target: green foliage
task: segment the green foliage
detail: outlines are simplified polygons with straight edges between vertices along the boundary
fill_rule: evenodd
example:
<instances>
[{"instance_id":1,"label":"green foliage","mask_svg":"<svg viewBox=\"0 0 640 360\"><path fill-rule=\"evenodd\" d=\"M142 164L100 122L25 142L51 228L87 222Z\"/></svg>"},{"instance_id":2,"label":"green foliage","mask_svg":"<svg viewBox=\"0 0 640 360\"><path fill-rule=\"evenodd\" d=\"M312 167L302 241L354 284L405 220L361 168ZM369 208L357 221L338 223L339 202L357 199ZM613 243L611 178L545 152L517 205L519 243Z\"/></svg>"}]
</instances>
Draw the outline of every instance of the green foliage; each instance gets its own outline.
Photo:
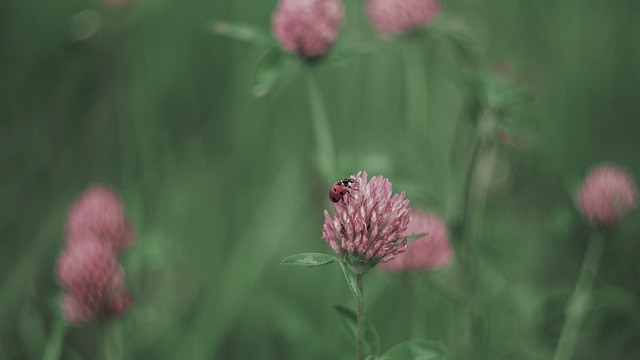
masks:
<instances>
[{"instance_id":1,"label":"green foliage","mask_svg":"<svg viewBox=\"0 0 640 360\"><path fill-rule=\"evenodd\" d=\"M251 92L255 97L262 97L268 94L276 85L281 75L283 64L283 54L282 50L275 46L270 48L258 62L255 69L253 78Z\"/></svg>"},{"instance_id":2,"label":"green foliage","mask_svg":"<svg viewBox=\"0 0 640 360\"><path fill-rule=\"evenodd\" d=\"M349 337L355 345L356 339L357 313L348 307L340 305L335 305L333 309L337 312L346 328ZM379 354L381 351L381 342L380 337L376 329L370 321L366 320L365 323L364 337L365 351L366 354Z\"/></svg>"},{"instance_id":3,"label":"green foliage","mask_svg":"<svg viewBox=\"0 0 640 360\"><path fill-rule=\"evenodd\" d=\"M261 46L274 45L275 42L268 32L263 29L253 25L237 21L228 21L230 20L223 21L213 21L211 25L211 30L216 34L225 36L251 44Z\"/></svg>"},{"instance_id":4,"label":"green foliage","mask_svg":"<svg viewBox=\"0 0 640 360\"><path fill-rule=\"evenodd\" d=\"M427 235L427 233L418 233L420 234L411 235L407 237L407 245Z\"/></svg>"},{"instance_id":5,"label":"green foliage","mask_svg":"<svg viewBox=\"0 0 640 360\"><path fill-rule=\"evenodd\" d=\"M360 289L357 282L356 275L350 270L348 265L343 261L338 261L350 290L354 297L357 303L364 308L365 306L365 300L364 295Z\"/></svg>"},{"instance_id":6,"label":"green foliage","mask_svg":"<svg viewBox=\"0 0 640 360\"><path fill-rule=\"evenodd\" d=\"M286 265L314 266L322 265L330 263L334 261L338 260L335 256L318 253L304 253L288 256L282 260L281 264Z\"/></svg>"}]
</instances>

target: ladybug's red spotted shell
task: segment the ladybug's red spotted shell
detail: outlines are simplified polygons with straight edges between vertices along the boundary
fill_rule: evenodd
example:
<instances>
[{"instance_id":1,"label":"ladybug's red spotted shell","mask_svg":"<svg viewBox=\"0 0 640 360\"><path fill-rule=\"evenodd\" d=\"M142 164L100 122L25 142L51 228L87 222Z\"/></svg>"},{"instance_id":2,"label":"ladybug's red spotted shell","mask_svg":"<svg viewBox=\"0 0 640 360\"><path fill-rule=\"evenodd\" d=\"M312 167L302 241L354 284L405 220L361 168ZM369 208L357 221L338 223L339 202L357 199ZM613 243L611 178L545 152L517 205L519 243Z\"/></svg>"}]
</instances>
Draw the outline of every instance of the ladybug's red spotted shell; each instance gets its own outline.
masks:
<instances>
[{"instance_id":1,"label":"ladybug's red spotted shell","mask_svg":"<svg viewBox=\"0 0 640 360\"><path fill-rule=\"evenodd\" d=\"M330 200L335 203L343 199L345 195L351 196L350 190L354 189L349 185L356 180L352 178L346 178L337 182L330 188L329 195Z\"/></svg>"}]
</instances>

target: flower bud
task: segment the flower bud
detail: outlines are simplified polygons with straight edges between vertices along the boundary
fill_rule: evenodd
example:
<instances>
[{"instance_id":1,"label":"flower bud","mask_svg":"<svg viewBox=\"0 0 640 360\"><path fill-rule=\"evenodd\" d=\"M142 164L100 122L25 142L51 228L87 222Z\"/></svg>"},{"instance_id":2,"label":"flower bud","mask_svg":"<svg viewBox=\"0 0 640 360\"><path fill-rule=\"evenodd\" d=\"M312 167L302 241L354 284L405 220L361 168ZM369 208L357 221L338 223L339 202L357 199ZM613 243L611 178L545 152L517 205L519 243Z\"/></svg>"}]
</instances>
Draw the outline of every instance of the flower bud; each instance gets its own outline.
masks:
<instances>
[{"instance_id":1,"label":"flower bud","mask_svg":"<svg viewBox=\"0 0 640 360\"><path fill-rule=\"evenodd\" d=\"M272 18L273 33L283 48L287 51L308 58L318 57L327 53L337 39L338 33L343 21L344 9L341 0L281 0L278 7Z\"/></svg>"},{"instance_id":2,"label":"flower bud","mask_svg":"<svg viewBox=\"0 0 640 360\"><path fill-rule=\"evenodd\" d=\"M590 170L577 194L577 202L580 210L588 221L592 224L598 226L611 226L616 224L620 218L635 208L637 204L637 192L636 187L631 177L623 170L613 165L608 164L604 164Z\"/></svg>"},{"instance_id":3,"label":"flower bud","mask_svg":"<svg viewBox=\"0 0 640 360\"><path fill-rule=\"evenodd\" d=\"M120 198L114 191L107 187L103 186L94 186L83 193L73 204L68 214L66 224L67 244L72 245L76 242L88 238L97 238L110 246L117 255L132 243L134 236L134 231L132 227L125 218L124 210Z\"/></svg>"},{"instance_id":4,"label":"flower bud","mask_svg":"<svg viewBox=\"0 0 640 360\"><path fill-rule=\"evenodd\" d=\"M440 12L440 6L437 0L368 0L366 10L369 20L379 34L384 36L404 33L417 28L428 26Z\"/></svg>"},{"instance_id":5,"label":"flower bud","mask_svg":"<svg viewBox=\"0 0 640 360\"><path fill-rule=\"evenodd\" d=\"M62 306L65 316L70 323L74 323L99 318L105 318L123 313L132 305L131 297L123 282L122 271L118 265L115 254L107 244L95 238L87 238L82 241L65 248L60 257L57 270L58 280L66 292Z\"/></svg>"}]
</instances>

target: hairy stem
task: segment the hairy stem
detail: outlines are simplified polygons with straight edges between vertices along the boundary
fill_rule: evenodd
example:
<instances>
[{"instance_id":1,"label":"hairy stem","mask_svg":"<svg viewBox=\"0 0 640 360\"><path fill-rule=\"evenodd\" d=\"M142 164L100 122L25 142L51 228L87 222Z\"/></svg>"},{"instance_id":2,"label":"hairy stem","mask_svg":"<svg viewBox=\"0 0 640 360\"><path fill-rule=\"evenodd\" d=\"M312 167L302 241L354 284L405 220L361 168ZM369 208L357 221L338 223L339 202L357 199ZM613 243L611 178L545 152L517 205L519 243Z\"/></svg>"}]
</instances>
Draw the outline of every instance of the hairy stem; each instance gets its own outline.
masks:
<instances>
[{"instance_id":1,"label":"hairy stem","mask_svg":"<svg viewBox=\"0 0 640 360\"><path fill-rule=\"evenodd\" d=\"M554 356L553 360L568 360L572 358L574 346L577 340L580 328L589 305L592 289L594 279L597 273L603 248L601 234L595 230L592 229L580 272L574 291L565 309L565 321L563 325L557 347Z\"/></svg>"}]
</instances>

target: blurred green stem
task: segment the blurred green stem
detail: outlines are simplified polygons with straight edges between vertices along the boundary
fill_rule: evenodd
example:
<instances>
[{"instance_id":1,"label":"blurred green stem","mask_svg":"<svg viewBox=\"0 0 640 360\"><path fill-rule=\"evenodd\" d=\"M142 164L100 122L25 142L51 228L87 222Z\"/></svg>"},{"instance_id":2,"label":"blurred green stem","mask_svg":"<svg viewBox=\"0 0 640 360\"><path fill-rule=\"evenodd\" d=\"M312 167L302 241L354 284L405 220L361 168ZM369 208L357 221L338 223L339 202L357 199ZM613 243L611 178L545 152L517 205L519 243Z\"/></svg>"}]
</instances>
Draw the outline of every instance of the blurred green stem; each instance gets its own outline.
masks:
<instances>
[{"instance_id":1,"label":"blurred green stem","mask_svg":"<svg viewBox=\"0 0 640 360\"><path fill-rule=\"evenodd\" d=\"M119 136L118 140L119 144L122 182L125 188L130 188L129 185L134 183L133 176L133 170L135 166L130 144L132 144L130 133L128 127L129 125L125 119L123 102L118 98L116 102L116 108L118 120L117 124L119 132Z\"/></svg>"},{"instance_id":2,"label":"blurred green stem","mask_svg":"<svg viewBox=\"0 0 640 360\"><path fill-rule=\"evenodd\" d=\"M65 319L61 316L56 315L55 317L54 324L48 339L45 345L43 356L43 360L55 360L59 359L61 354L64 341L64 337L66 333L67 327L67 323Z\"/></svg>"},{"instance_id":3,"label":"blurred green stem","mask_svg":"<svg viewBox=\"0 0 640 360\"><path fill-rule=\"evenodd\" d=\"M124 354L122 337L121 330L121 323L116 320L107 320L103 325L102 358L104 360L119 360L123 359Z\"/></svg>"},{"instance_id":4,"label":"blurred green stem","mask_svg":"<svg viewBox=\"0 0 640 360\"><path fill-rule=\"evenodd\" d=\"M462 197L461 214L459 224L459 242L463 244L465 237L465 233L469 218L469 213L470 201L477 164L480 152L481 144L477 131L473 131L471 136L472 148L465 175L462 193Z\"/></svg>"},{"instance_id":5,"label":"blurred green stem","mask_svg":"<svg viewBox=\"0 0 640 360\"><path fill-rule=\"evenodd\" d=\"M418 338L422 337L422 325L423 317L420 304L420 287L418 283L418 278L419 274L408 271L405 271L406 287L408 303L408 313L409 317L408 322L410 325L410 338Z\"/></svg>"},{"instance_id":6,"label":"blurred green stem","mask_svg":"<svg viewBox=\"0 0 640 360\"><path fill-rule=\"evenodd\" d=\"M416 41L407 41L405 44L405 95L406 103L405 114L409 133L414 135L420 134L427 128L428 108L428 102L427 73L425 68L426 62L418 42Z\"/></svg>"},{"instance_id":7,"label":"blurred green stem","mask_svg":"<svg viewBox=\"0 0 640 360\"><path fill-rule=\"evenodd\" d=\"M588 309L594 279L597 273L603 248L602 234L596 230L592 230L589 237L589 240L578 279L573 293L565 309L565 321L563 325L557 347L554 356L553 360L568 360L572 358L574 348L584 316Z\"/></svg>"},{"instance_id":8,"label":"blurred green stem","mask_svg":"<svg viewBox=\"0 0 640 360\"><path fill-rule=\"evenodd\" d=\"M475 192L476 196L474 209L476 213L484 213L484 208L488 186L484 185L478 189L474 188L477 175L477 167L481 157L484 156L487 161L487 173L492 174L496 153L496 147L490 140L495 131L497 121L494 114L488 109L482 109L474 113L477 118L473 120L475 124L470 136L471 151L467 165L462 191L462 200L460 220L458 225L459 239L468 242L473 242L472 234L480 230L476 227L473 228L474 232L468 231L472 222L469 216L471 209L471 199Z\"/></svg>"},{"instance_id":9,"label":"blurred green stem","mask_svg":"<svg viewBox=\"0 0 640 360\"><path fill-rule=\"evenodd\" d=\"M336 157L331 133L329 120L323 98L314 76L313 72L314 68L309 68L307 73L308 81L307 80L310 103L312 119L316 141L316 149L317 163L320 169L322 175L326 181L330 181L332 173L331 169L335 164Z\"/></svg>"},{"instance_id":10,"label":"blurred green stem","mask_svg":"<svg viewBox=\"0 0 640 360\"><path fill-rule=\"evenodd\" d=\"M458 255L457 254L460 264L460 278L461 288L465 290L464 301L462 304L461 315L462 316L461 323L462 328L460 338L462 342L461 350L463 359L482 358L482 354L478 348L481 328L481 319L478 302L478 267L474 245L470 243L465 243L460 248Z\"/></svg>"},{"instance_id":11,"label":"blurred green stem","mask_svg":"<svg viewBox=\"0 0 640 360\"><path fill-rule=\"evenodd\" d=\"M495 167L497 154L497 147L495 143L486 143L486 141L481 152L482 159L479 160L482 164L485 178L478 187L475 192L475 205L473 211L478 214L484 214L486 210L487 198ZM484 217L479 216L474 218L470 225L469 236L467 241L472 242L474 241L474 234L482 234L484 222Z\"/></svg>"},{"instance_id":12,"label":"blurred green stem","mask_svg":"<svg viewBox=\"0 0 640 360\"><path fill-rule=\"evenodd\" d=\"M471 113L477 117L470 120L475 124L471 136L471 151L469 156L463 184L460 217L456 227L456 251L458 255L460 269L459 274L460 288L465 290L464 317L462 324L465 336L461 336L464 346L461 347L463 358L479 358L481 354L478 341L481 335L481 320L478 301L478 268L474 238L474 234L470 229L474 219L471 219L472 197L475 191L475 183L477 172L477 166L486 141L487 124L491 119L487 110L480 109ZM480 195L473 206L477 214L481 214L485 197Z\"/></svg>"},{"instance_id":13,"label":"blurred green stem","mask_svg":"<svg viewBox=\"0 0 640 360\"><path fill-rule=\"evenodd\" d=\"M357 360L364 360L364 348L363 344L364 340L364 327L365 313L364 306L360 302L356 301L358 310L357 313L357 333L356 338L357 356ZM357 274L356 277L357 285L362 295L364 296L364 274Z\"/></svg>"}]
</instances>

